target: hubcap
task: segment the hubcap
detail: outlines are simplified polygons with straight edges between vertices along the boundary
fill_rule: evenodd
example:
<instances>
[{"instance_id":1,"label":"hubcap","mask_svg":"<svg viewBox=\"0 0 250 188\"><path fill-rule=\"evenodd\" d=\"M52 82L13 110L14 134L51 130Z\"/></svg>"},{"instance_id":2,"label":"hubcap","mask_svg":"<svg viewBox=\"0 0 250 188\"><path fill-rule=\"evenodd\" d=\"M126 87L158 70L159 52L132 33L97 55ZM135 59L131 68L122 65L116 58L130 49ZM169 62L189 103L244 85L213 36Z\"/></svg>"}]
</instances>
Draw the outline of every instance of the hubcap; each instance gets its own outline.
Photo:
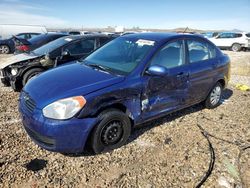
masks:
<instances>
[{"instance_id":1,"label":"hubcap","mask_svg":"<svg viewBox=\"0 0 250 188\"><path fill-rule=\"evenodd\" d=\"M212 90L210 97L210 101L212 105L216 105L219 101L221 97L221 87L217 86Z\"/></svg>"},{"instance_id":2,"label":"hubcap","mask_svg":"<svg viewBox=\"0 0 250 188\"><path fill-rule=\"evenodd\" d=\"M7 46L0 46L0 53L5 54L9 52L9 50Z\"/></svg>"},{"instance_id":3,"label":"hubcap","mask_svg":"<svg viewBox=\"0 0 250 188\"><path fill-rule=\"evenodd\" d=\"M239 50L239 47L237 45L233 45L232 49L234 50L232 51L236 51L235 52Z\"/></svg>"},{"instance_id":4,"label":"hubcap","mask_svg":"<svg viewBox=\"0 0 250 188\"><path fill-rule=\"evenodd\" d=\"M121 138L123 133L122 124L120 121L112 121L108 123L107 124L101 132L101 140L104 145L112 145L118 143Z\"/></svg>"}]
</instances>

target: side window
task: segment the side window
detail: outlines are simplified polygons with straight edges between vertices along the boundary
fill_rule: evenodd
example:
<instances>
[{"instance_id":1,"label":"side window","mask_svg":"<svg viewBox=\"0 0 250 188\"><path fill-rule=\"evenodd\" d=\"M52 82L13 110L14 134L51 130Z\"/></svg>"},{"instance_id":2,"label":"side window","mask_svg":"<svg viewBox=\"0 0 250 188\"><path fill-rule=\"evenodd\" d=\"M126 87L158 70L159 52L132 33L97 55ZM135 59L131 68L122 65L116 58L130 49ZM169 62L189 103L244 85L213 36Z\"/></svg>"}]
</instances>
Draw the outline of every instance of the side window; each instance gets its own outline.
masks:
<instances>
[{"instance_id":1,"label":"side window","mask_svg":"<svg viewBox=\"0 0 250 188\"><path fill-rule=\"evenodd\" d=\"M234 38L237 38L242 37L242 34L238 33L234 33Z\"/></svg>"},{"instance_id":2,"label":"side window","mask_svg":"<svg viewBox=\"0 0 250 188\"><path fill-rule=\"evenodd\" d=\"M19 38L26 39L25 35L26 36L27 35L23 34L17 34L19 35L15 35L18 36Z\"/></svg>"},{"instance_id":3,"label":"side window","mask_svg":"<svg viewBox=\"0 0 250 188\"><path fill-rule=\"evenodd\" d=\"M32 38L39 35L38 33L32 33L30 34L31 38Z\"/></svg>"},{"instance_id":4,"label":"side window","mask_svg":"<svg viewBox=\"0 0 250 188\"><path fill-rule=\"evenodd\" d=\"M181 40L179 41L173 42L168 44L161 49L153 58L151 62L151 65L159 65L163 66L167 68L172 68L180 66L184 64L183 57L183 41Z\"/></svg>"},{"instance_id":5,"label":"side window","mask_svg":"<svg viewBox=\"0 0 250 188\"><path fill-rule=\"evenodd\" d=\"M206 60L209 59L210 56L210 52L208 48L206 43L198 41L192 40L187 40L188 49L189 53L189 62L192 63L193 63Z\"/></svg>"},{"instance_id":6,"label":"side window","mask_svg":"<svg viewBox=\"0 0 250 188\"><path fill-rule=\"evenodd\" d=\"M87 39L85 40L74 42L66 47L64 50L68 50L70 53L70 54L74 55L78 55L82 54L89 53L94 50L95 46L95 39Z\"/></svg>"},{"instance_id":7,"label":"side window","mask_svg":"<svg viewBox=\"0 0 250 188\"><path fill-rule=\"evenodd\" d=\"M110 38L106 37L101 37L100 39L99 37L100 45L101 46L110 41Z\"/></svg>"},{"instance_id":8,"label":"side window","mask_svg":"<svg viewBox=\"0 0 250 188\"><path fill-rule=\"evenodd\" d=\"M233 38L233 33L222 33L217 37L220 38L226 38L224 39L229 38Z\"/></svg>"}]
</instances>

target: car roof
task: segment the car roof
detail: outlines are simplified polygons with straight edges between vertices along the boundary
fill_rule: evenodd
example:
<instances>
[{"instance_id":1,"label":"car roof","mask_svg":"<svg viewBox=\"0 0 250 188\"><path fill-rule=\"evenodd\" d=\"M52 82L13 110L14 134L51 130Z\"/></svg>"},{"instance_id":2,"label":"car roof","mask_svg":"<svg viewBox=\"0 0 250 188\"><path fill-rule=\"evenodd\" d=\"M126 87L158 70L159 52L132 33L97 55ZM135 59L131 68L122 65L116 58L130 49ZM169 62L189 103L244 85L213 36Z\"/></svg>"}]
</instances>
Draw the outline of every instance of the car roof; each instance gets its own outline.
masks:
<instances>
[{"instance_id":1,"label":"car roof","mask_svg":"<svg viewBox=\"0 0 250 188\"><path fill-rule=\"evenodd\" d=\"M85 38L89 38L102 37L107 37L108 38L113 37L108 35L102 34L87 34L85 35L69 35L62 38L68 38L74 40Z\"/></svg>"},{"instance_id":2,"label":"car roof","mask_svg":"<svg viewBox=\"0 0 250 188\"><path fill-rule=\"evenodd\" d=\"M150 40L157 41L157 42L173 38L179 38L189 36L187 37L196 38L204 38L199 35L195 34L183 33L178 33L156 32L149 32L145 33L140 33L132 34L121 36L123 38L140 39Z\"/></svg>"}]
</instances>

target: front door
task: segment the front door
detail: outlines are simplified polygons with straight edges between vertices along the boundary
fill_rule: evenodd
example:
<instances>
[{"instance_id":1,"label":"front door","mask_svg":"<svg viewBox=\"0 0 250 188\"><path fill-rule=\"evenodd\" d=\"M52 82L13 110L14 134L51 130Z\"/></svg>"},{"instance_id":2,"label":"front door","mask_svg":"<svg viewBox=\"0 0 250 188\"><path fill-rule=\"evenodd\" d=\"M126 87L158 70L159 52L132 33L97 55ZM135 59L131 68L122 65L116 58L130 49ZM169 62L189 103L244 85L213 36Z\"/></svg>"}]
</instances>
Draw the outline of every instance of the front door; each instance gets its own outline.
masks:
<instances>
[{"instance_id":1,"label":"front door","mask_svg":"<svg viewBox=\"0 0 250 188\"><path fill-rule=\"evenodd\" d=\"M163 48L161 48L153 58L149 66L154 65L159 65L164 66L167 70L166 75L160 76L147 75L146 72L144 76L145 82L145 89L142 94L142 115L144 119L149 119L158 115L162 115L173 110L180 108L186 104L186 99L188 95L189 81L189 68L185 61L184 45L185 46L183 39L171 42L167 43Z\"/></svg>"},{"instance_id":2,"label":"front door","mask_svg":"<svg viewBox=\"0 0 250 188\"><path fill-rule=\"evenodd\" d=\"M69 55L62 58L58 63L59 64L67 63L67 62L75 60L86 57L88 55L93 51L96 49L96 42L95 38L90 38L88 39L84 39L70 43L70 44L63 48L63 51L68 51L69 53Z\"/></svg>"}]
</instances>

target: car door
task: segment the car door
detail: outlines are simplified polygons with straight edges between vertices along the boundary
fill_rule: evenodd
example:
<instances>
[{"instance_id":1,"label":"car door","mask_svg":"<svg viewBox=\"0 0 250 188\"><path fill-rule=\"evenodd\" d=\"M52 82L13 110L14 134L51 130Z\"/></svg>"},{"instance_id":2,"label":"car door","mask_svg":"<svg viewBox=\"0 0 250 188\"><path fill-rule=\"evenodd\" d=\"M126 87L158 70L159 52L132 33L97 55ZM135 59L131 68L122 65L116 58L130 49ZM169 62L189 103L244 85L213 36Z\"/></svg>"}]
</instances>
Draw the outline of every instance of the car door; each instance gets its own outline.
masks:
<instances>
[{"instance_id":1,"label":"car door","mask_svg":"<svg viewBox=\"0 0 250 188\"><path fill-rule=\"evenodd\" d=\"M189 104L193 104L198 102L204 99L206 96L213 83L213 78L216 76L217 72L216 66L218 65L218 61L216 58L216 52L214 48L208 42L201 40L191 39L187 39L188 63L189 63L190 71L189 79L190 83L188 102Z\"/></svg>"},{"instance_id":2,"label":"car door","mask_svg":"<svg viewBox=\"0 0 250 188\"><path fill-rule=\"evenodd\" d=\"M89 38L85 39L79 40L72 42L68 45L63 48L62 52L67 51L69 54L58 61L58 64L61 64L78 59L85 57L91 53L96 47L96 39L94 38Z\"/></svg>"},{"instance_id":3,"label":"car door","mask_svg":"<svg viewBox=\"0 0 250 188\"><path fill-rule=\"evenodd\" d=\"M159 65L165 67L168 73L163 76L144 75L145 81L146 79L145 89L142 94L142 110L143 118L149 118L156 115L174 110L180 108L186 104L186 100L189 86L189 70L188 66L185 62L185 46L183 40L176 40L168 43L162 48L158 51L151 61L149 66L155 65Z\"/></svg>"},{"instance_id":4,"label":"car door","mask_svg":"<svg viewBox=\"0 0 250 188\"><path fill-rule=\"evenodd\" d=\"M233 38L233 34L231 33L222 33L216 37L213 42L217 45L216 46L224 48L222 47L231 47L231 46L233 42L232 43Z\"/></svg>"}]
</instances>

